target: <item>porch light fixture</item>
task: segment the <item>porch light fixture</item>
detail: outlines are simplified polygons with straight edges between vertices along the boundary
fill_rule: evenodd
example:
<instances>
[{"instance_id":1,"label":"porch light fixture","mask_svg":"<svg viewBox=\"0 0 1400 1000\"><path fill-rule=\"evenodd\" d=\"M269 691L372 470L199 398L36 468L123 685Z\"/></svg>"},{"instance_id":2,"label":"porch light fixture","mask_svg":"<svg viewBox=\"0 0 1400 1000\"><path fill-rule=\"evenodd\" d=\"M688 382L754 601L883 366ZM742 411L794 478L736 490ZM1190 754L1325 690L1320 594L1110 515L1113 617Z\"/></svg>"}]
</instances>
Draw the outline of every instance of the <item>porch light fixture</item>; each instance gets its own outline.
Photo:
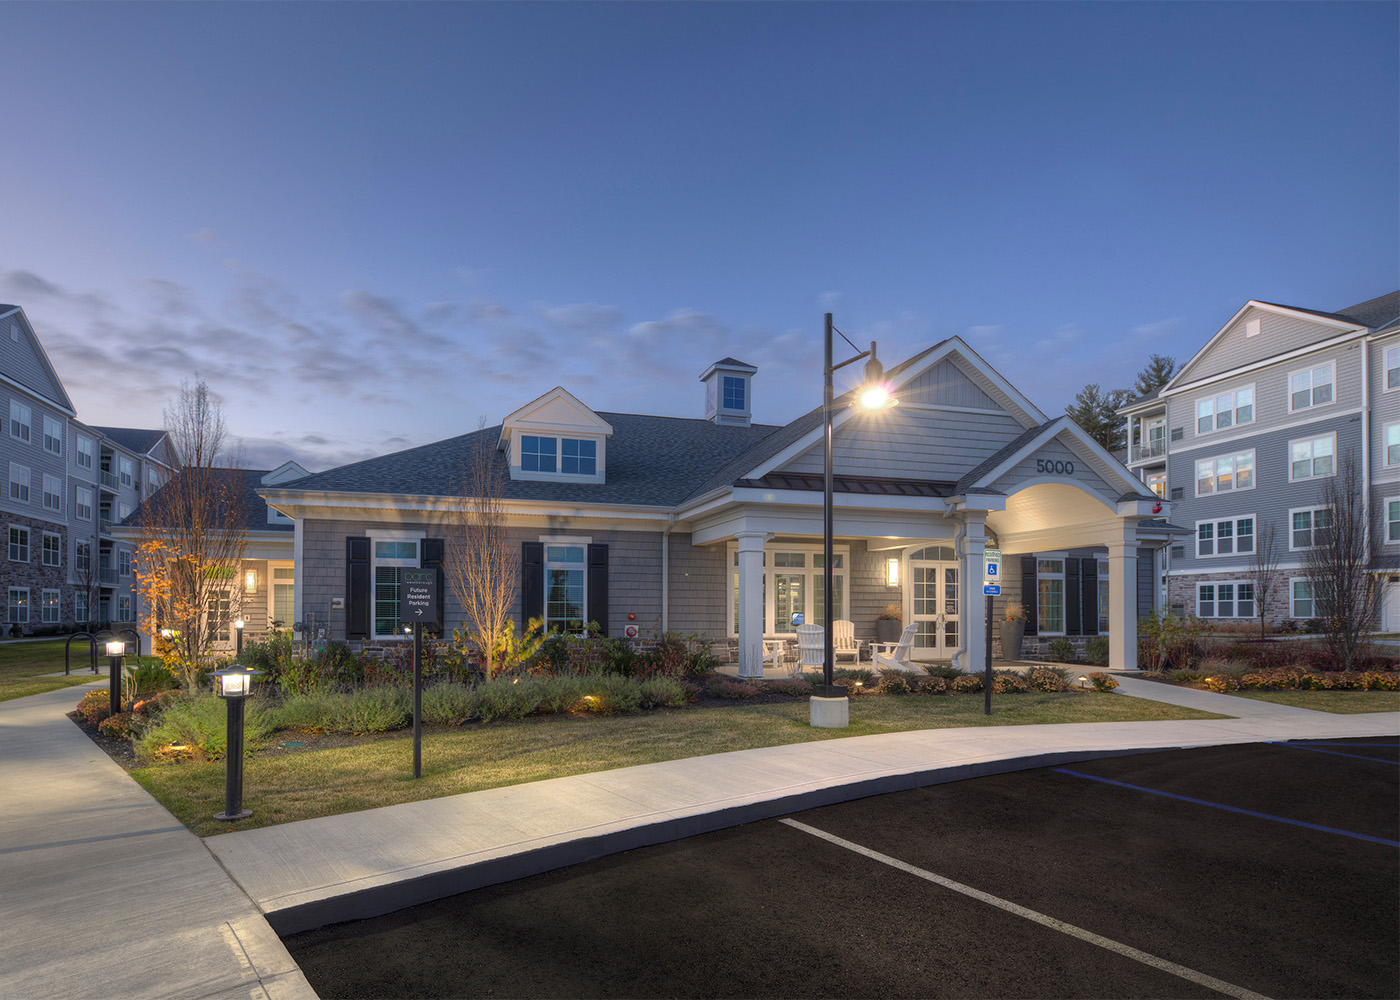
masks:
<instances>
[{"instance_id":1,"label":"porch light fixture","mask_svg":"<svg viewBox=\"0 0 1400 1000\"><path fill-rule=\"evenodd\" d=\"M254 594L257 590L257 571L254 569L248 569L245 573L245 591L249 594Z\"/></svg>"},{"instance_id":2,"label":"porch light fixture","mask_svg":"<svg viewBox=\"0 0 1400 1000\"><path fill-rule=\"evenodd\" d=\"M889 558L886 562L886 585L893 587L899 585L900 571L900 560L897 558Z\"/></svg>"},{"instance_id":3,"label":"porch light fixture","mask_svg":"<svg viewBox=\"0 0 1400 1000\"><path fill-rule=\"evenodd\" d=\"M834 329L832 313L826 313L824 319L824 494L823 498L824 590L824 683L815 688L810 705L811 725L827 728L844 728L848 723L848 704L845 687L834 685L833 599L833 434L834 404L833 374L836 370L867 358L862 384L853 392L852 407L872 413L886 410L898 403L884 379L884 369L876 355L876 343L872 341L869 349L839 363L833 363L833 333ZM842 334L842 338L854 349L856 345Z\"/></svg>"},{"instance_id":4,"label":"porch light fixture","mask_svg":"<svg viewBox=\"0 0 1400 1000\"><path fill-rule=\"evenodd\" d=\"M226 764L225 812L214 815L214 820L230 822L251 816L251 811L242 808L243 757L244 751L244 704L250 692L253 677L264 672L256 669L236 664L212 673L216 693L227 702Z\"/></svg>"}]
</instances>

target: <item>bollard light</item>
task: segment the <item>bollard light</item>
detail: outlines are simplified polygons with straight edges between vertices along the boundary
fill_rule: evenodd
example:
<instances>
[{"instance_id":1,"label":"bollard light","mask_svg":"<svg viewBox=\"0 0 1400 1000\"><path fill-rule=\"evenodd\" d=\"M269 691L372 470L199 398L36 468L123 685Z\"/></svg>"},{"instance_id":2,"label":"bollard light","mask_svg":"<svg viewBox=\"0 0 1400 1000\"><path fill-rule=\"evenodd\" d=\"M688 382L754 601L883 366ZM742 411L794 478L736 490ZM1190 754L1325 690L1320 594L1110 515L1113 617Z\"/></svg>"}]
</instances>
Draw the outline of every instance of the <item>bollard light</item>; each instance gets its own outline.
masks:
<instances>
[{"instance_id":1,"label":"bollard light","mask_svg":"<svg viewBox=\"0 0 1400 1000\"><path fill-rule=\"evenodd\" d=\"M228 707L227 719L225 808L223 813L214 815L216 820L229 822L248 817L252 812L242 808L243 751L244 747L244 704L250 692L253 678L263 671L235 664L212 673L216 694L225 700Z\"/></svg>"},{"instance_id":2,"label":"bollard light","mask_svg":"<svg viewBox=\"0 0 1400 1000\"><path fill-rule=\"evenodd\" d=\"M236 633L236 655L241 655L243 640L243 632L245 625L244 619L239 618L233 622Z\"/></svg>"},{"instance_id":3,"label":"bollard light","mask_svg":"<svg viewBox=\"0 0 1400 1000\"><path fill-rule=\"evenodd\" d=\"M115 717L121 710L121 662L125 653L126 645L125 640L113 640L105 643L105 649L109 659L109 713Z\"/></svg>"}]
</instances>

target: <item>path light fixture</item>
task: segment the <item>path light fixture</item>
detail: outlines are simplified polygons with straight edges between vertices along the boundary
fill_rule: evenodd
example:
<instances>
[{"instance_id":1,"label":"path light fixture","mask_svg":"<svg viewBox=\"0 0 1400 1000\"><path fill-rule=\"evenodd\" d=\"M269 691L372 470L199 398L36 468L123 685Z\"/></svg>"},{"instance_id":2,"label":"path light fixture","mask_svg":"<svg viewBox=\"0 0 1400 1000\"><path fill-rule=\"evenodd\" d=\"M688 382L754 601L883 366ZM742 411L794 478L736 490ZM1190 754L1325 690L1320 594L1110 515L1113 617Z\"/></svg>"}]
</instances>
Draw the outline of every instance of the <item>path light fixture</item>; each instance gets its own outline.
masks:
<instances>
[{"instance_id":1,"label":"path light fixture","mask_svg":"<svg viewBox=\"0 0 1400 1000\"><path fill-rule=\"evenodd\" d=\"M251 811L242 808L243 763L244 745L244 704L250 692L253 678L263 671L235 664L212 673L215 685L215 693L227 702L226 770L225 811L214 816L216 820L230 822L251 816Z\"/></svg>"},{"instance_id":2,"label":"path light fixture","mask_svg":"<svg viewBox=\"0 0 1400 1000\"><path fill-rule=\"evenodd\" d=\"M1081 689L1087 689L1088 679L1086 675L1080 675L1078 679Z\"/></svg>"},{"instance_id":3,"label":"path light fixture","mask_svg":"<svg viewBox=\"0 0 1400 1000\"><path fill-rule=\"evenodd\" d=\"M823 497L824 591L824 683L816 688L810 702L810 725L824 728L845 728L849 720L849 703L845 688L834 684L833 595L833 535L834 531L833 500L833 437L834 403L833 374L838 369L867 358L862 384L854 391L852 407L870 413L882 412L896 405L897 401L884 377L884 369L876 355L876 343L872 341L869 349L833 365L833 330L856 350L856 345L834 328L832 314L826 312L824 322L824 493Z\"/></svg>"},{"instance_id":4,"label":"path light fixture","mask_svg":"<svg viewBox=\"0 0 1400 1000\"><path fill-rule=\"evenodd\" d=\"M241 618L234 620L233 626L236 632L236 655L241 656L243 644L243 632L245 625L245 621Z\"/></svg>"},{"instance_id":5,"label":"path light fixture","mask_svg":"<svg viewBox=\"0 0 1400 1000\"><path fill-rule=\"evenodd\" d=\"M113 640L105 643L105 649L109 659L109 710L111 715L116 716L121 710L121 685L122 661L126 648L125 640Z\"/></svg>"}]
</instances>

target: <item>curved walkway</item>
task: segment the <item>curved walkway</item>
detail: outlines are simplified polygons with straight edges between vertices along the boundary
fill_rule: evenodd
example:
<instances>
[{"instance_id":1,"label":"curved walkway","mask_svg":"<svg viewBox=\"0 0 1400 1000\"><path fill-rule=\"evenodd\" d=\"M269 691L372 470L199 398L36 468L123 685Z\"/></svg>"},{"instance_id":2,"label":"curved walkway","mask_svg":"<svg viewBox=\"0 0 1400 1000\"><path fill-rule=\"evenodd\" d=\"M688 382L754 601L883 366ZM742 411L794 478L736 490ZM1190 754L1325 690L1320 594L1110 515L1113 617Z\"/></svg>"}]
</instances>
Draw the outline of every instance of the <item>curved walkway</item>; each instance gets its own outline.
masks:
<instances>
[{"instance_id":1,"label":"curved walkway","mask_svg":"<svg viewBox=\"0 0 1400 1000\"><path fill-rule=\"evenodd\" d=\"M846 738L681 760L550 780L217 836L201 841L183 827L64 716L83 693L82 686L0 703L0 997L137 997L293 1000L316 997L275 934L360 917L636 847L843 800L986 774L1133 751L1289 739L1400 735L1400 713L1332 715L1120 677L1121 692L1220 713L1221 719L934 730Z\"/></svg>"}]
</instances>

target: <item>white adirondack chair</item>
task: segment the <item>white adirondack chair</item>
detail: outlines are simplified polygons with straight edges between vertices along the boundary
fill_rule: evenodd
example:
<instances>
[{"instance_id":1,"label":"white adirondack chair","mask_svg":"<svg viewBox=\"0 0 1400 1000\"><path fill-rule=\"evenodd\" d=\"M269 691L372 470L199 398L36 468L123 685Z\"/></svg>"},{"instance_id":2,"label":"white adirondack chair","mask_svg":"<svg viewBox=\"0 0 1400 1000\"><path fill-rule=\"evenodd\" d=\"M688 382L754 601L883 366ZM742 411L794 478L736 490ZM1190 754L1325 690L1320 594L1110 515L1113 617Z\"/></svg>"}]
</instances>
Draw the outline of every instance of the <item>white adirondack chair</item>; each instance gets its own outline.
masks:
<instances>
[{"instance_id":1,"label":"white adirondack chair","mask_svg":"<svg viewBox=\"0 0 1400 1000\"><path fill-rule=\"evenodd\" d=\"M794 671L794 676L801 672L806 666L825 667L825 645L824 630L822 626L813 624L803 624L796 626L798 646L797 664Z\"/></svg>"},{"instance_id":2,"label":"white adirondack chair","mask_svg":"<svg viewBox=\"0 0 1400 1000\"><path fill-rule=\"evenodd\" d=\"M853 660L856 664L860 664L862 641L854 638L854 623L848 620L834 620L832 630L834 653L834 659L839 662L843 657Z\"/></svg>"},{"instance_id":3,"label":"white adirondack chair","mask_svg":"<svg viewBox=\"0 0 1400 1000\"><path fill-rule=\"evenodd\" d=\"M914 636L918 626L912 623L905 627L898 642L894 644L878 643L871 645L872 658L875 669L891 668L909 672L919 672L920 668L910 660Z\"/></svg>"}]
</instances>

